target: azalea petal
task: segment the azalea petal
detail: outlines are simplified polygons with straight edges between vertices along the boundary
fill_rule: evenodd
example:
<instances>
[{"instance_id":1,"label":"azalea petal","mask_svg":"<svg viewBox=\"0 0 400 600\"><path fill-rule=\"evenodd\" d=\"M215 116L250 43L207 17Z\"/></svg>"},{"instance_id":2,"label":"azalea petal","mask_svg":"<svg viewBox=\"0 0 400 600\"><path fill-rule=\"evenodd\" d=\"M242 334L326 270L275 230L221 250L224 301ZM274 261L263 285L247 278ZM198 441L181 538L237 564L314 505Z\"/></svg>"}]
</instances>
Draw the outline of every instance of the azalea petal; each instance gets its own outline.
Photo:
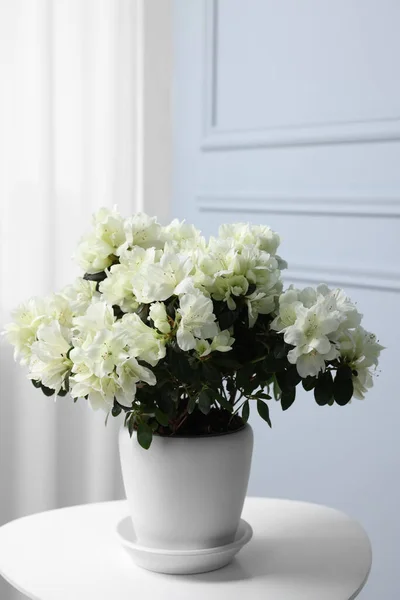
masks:
<instances>
[{"instance_id":1,"label":"azalea petal","mask_svg":"<svg viewBox=\"0 0 400 600\"><path fill-rule=\"evenodd\" d=\"M178 345L182 350L187 351L195 348L196 342L194 337L193 334L186 330L180 327L177 332L177 341Z\"/></svg>"},{"instance_id":2,"label":"azalea petal","mask_svg":"<svg viewBox=\"0 0 400 600\"><path fill-rule=\"evenodd\" d=\"M321 354L325 354L329 352L331 348L331 344L327 337L323 336L325 337L315 338L309 342L309 346L314 349L318 351Z\"/></svg>"},{"instance_id":3,"label":"azalea petal","mask_svg":"<svg viewBox=\"0 0 400 600\"><path fill-rule=\"evenodd\" d=\"M296 364L297 370L299 374L302 378L309 376L317 376L319 372L325 369L325 362L321 356L321 355L311 353L304 355L300 356Z\"/></svg>"}]
</instances>

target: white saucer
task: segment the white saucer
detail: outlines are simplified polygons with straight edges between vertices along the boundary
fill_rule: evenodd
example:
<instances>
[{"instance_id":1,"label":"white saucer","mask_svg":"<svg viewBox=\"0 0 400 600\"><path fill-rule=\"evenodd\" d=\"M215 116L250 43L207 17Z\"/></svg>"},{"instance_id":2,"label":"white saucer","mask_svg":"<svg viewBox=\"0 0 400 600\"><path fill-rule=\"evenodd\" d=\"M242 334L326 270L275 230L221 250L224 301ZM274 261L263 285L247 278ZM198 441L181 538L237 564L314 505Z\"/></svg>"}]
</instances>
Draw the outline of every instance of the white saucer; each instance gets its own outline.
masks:
<instances>
[{"instance_id":1,"label":"white saucer","mask_svg":"<svg viewBox=\"0 0 400 600\"><path fill-rule=\"evenodd\" d=\"M241 519L233 542L224 546L197 550L166 550L147 547L137 544L131 517L126 517L118 522L116 530L120 542L130 555L135 564L150 571L172 574L192 574L206 572L219 569L227 565L244 545L248 543L253 534L252 528L245 520Z\"/></svg>"}]
</instances>

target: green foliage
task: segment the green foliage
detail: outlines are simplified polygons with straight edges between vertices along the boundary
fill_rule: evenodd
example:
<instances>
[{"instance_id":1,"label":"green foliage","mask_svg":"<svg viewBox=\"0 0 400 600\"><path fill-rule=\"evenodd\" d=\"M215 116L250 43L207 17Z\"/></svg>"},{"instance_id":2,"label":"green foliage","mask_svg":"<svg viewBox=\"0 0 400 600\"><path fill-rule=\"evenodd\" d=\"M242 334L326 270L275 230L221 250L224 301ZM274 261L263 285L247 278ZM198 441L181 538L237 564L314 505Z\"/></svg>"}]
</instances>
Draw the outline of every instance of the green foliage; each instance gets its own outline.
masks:
<instances>
[{"instance_id":1,"label":"green foliage","mask_svg":"<svg viewBox=\"0 0 400 600\"><path fill-rule=\"evenodd\" d=\"M305 391L310 391L315 388L316 382L316 378L311 376L309 376L302 380L302 385Z\"/></svg>"},{"instance_id":2,"label":"green foliage","mask_svg":"<svg viewBox=\"0 0 400 600\"><path fill-rule=\"evenodd\" d=\"M205 389L200 392L198 399L198 403L199 409L202 413L206 415L210 412L212 403L212 399L211 395L207 389Z\"/></svg>"},{"instance_id":3,"label":"green foliage","mask_svg":"<svg viewBox=\"0 0 400 600\"><path fill-rule=\"evenodd\" d=\"M332 376L331 371L328 370L324 372L319 374L314 390L314 394L315 400L319 406L323 406L331 403L333 395L333 380Z\"/></svg>"},{"instance_id":4,"label":"green foliage","mask_svg":"<svg viewBox=\"0 0 400 600\"><path fill-rule=\"evenodd\" d=\"M271 428L272 426L271 421L269 415L269 408L267 404L261 400L257 400L257 410L260 417L266 421Z\"/></svg>"},{"instance_id":5,"label":"green foliage","mask_svg":"<svg viewBox=\"0 0 400 600\"><path fill-rule=\"evenodd\" d=\"M167 414L163 412L158 408L156 408L155 411L155 417L157 421L160 425L167 426L168 426L169 422L169 418Z\"/></svg>"},{"instance_id":6,"label":"green foliage","mask_svg":"<svg viewBox=\"0 0 400 600\"><path fill-rule=\"evenodd\" d=\"M347 404L351 399L353 395L353 390L352 371L350 367L346 365L342 365L338 368L333 385L333 396L335 401L338 405L343 406Z\"/></svg>"},{"instance_id":7,"label":"green foliage","mask_svg":"<svg viewBox=\"0 0 400 600\"><path fill-rule=\"evenodd\" d=\"M139 443L141 447L147 450L150 446L152 441L153 436L153 432L151 427L146 423L143 422L138 424L137 431L137 438Z\"/></svg>"},{"instance_id":8,"label":"green foliage","mask_svg":"<svg viewBox=\"0 0 400 600\"><path fill-rule=\"evenodd\" d=\"M296 390L295 388L291 388L284 391L282 391L281 398L281 407L283 411L287 410L292 405L295 400L296 394Z\"/></svg>"},{"instance_id":9,"label":"green foliage","mask_svg":"<svg viewBox=\"0 0 400 600\"><path fill-rule=\"evenodd\" d=\"M47 387L42 384L41 387L42 391L46 397L47 396L50 397L54 395L55 394L55 390Z\"/></svg>"},{"instance_id":10,"label":"green foliage","mask_svg":"<svg viewBox=\"0 0 400 600\"><path fill-rule=\"evenodd\" d=\"M132 406L127 407L119 404L116 399L110 413L114 418L124 414L126 426L131 437L136 430L138 443L145 449L150 447L153 435L199 434L235 430L249 420L251 401L256 403L258 415L271 427L270 408L268 402L275 397L284 412L295 402L297 385L301 384L305 392L313 391L316 403L321 406L334 404L345 405L351 400L353 393L353 374L350 368L336 360L327 364L327 369L317 377L301 378L295 365L290 364L287 357L292 347L285 343L282 335L272 330L270 326L272 316L260 314L253 328L249 328L248 311L244 298L235 298L236 310L230 310L225 302L213 301L215 314L221 329L231 328L230 332L236 341L230 352L214 351L199 357L194 350L185 352L180 349L173 334L168 339L165 358L159 361L152 369L157 381L155 387L139 382ZM178 298L174 296L165 301L167 315L172 327L179 316L176 311L179 306ZM142 304L137 313L148 324L149 306ZM54 390L47 388L39 381L32 381L33 385L49 396L54 394ZM104 279L103 273L85 277L98 283ZM67 376L60 394L65 395L70 387ZM113 306L114 314L118 320L123 314L119 306Z\"/></svg>"}]
</instances>

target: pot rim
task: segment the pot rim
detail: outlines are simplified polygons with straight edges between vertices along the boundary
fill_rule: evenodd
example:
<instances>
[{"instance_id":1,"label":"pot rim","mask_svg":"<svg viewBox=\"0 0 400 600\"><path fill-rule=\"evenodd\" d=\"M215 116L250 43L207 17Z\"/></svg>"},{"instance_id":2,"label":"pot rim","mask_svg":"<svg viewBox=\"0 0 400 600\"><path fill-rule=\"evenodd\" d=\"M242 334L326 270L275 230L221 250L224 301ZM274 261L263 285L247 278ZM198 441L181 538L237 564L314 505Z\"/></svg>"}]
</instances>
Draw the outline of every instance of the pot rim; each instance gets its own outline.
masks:
<instances>
[{"instance_id":1,"label":"pot rim","mask_svg":"<svg viewBox=\"0 0 400 600\"><path fill-rule=\"evenodd\" d=\"M247 429L251 429L251 425L249 423L245 423L239 428L232 431L227 431L218 433L200 434L196 435L196 434L191 435L187 434L162 435L156 432L153 432L153 436L162 439L170 440L179 439L205 439L215 437L221 437L241 432ZM127 428L123 423L120 430L127 430ZM136 434L136 430L134 430L133 434Z\"/></svg>"}]
</instances>

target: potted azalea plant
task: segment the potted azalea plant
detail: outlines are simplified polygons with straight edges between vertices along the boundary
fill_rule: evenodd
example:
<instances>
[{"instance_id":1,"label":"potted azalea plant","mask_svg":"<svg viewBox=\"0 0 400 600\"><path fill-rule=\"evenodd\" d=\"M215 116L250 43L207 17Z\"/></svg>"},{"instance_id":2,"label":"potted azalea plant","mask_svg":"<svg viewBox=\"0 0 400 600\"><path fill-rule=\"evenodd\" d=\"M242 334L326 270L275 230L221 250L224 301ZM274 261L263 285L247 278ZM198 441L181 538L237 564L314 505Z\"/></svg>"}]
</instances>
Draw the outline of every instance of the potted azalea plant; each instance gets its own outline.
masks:
<instances>
[{"instance_id":1,"label":"potted azalea plant","mask_svg":"<svg viewBox=\"0 0 400 600\"><path fill-rule=\"evenodd\" d=\"M343 291L325 286L282 289L281 272L287 264L278 256L279 236L268 227L240 223L221 226L218 236L206 240L194 226L175 220L165 227L142 213L125 219L115 210L102 209L94 216L93 227L80 243L75 257L83 273L72 285L46 298L33 298L15 310L14 319L5 332L34 386L47 395L70 396L114 417L121 415L120 452L125 486L136 535L144 545L157 548L194 549L229 544L235 536L248 483L253 440L248 418L252 409L271 427L270 406L275 399L287 411L295 400L299 387L313 394L317 405L348 404L354 397L362 399L370 386L382 347L373 335L361 326L361 314Z\"/></svg>"}]
</instances>

